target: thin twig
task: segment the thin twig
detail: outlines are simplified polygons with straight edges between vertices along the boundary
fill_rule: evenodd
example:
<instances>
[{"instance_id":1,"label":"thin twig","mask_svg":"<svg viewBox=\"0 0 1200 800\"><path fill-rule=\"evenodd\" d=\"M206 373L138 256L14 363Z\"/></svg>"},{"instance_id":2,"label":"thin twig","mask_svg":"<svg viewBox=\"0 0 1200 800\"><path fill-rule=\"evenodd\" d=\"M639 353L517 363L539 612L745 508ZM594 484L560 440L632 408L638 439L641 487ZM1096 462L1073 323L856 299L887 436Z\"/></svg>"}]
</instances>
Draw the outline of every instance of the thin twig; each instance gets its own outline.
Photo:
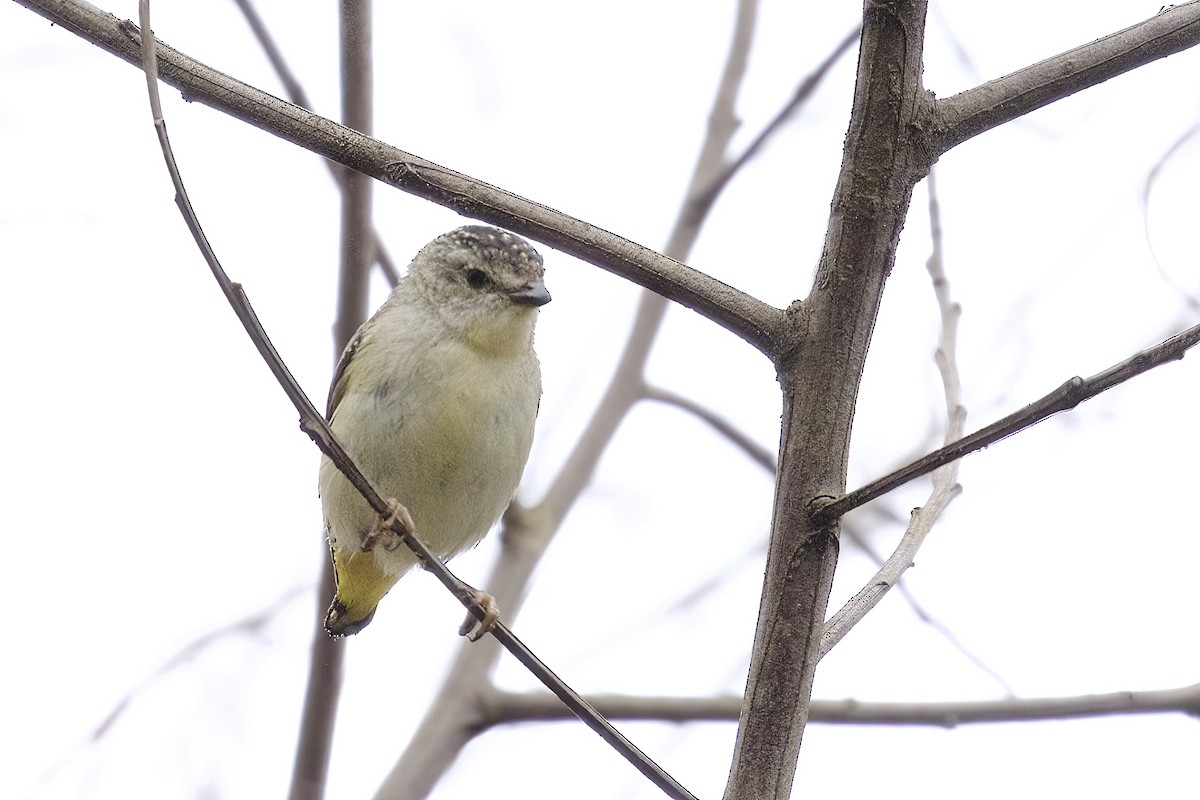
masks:
<instances>
[{"instance_id":1,"label":"thin twig","mask_svg":"<svg viewBox=\"0 0 1200 800\"><path fill-rule=\"evenodd\" d=\"M776 473L776 454L758 444L724 418L689 398L659 387L647 385L644 391L646 399L675 406L694 415L711 426L757 463L772 474ZM1011 688L1003 678L977 655L969 650L948 627L923 607L907 589L903 580L897 579L894 588L899 591L916 616L932 628L974 665L994 679L1006 693L1011 694ZM868 542L853 530L844 526L843 539L849 538L881 568L887 560L875 553ZM689 592L687 597L681 599L680 604L687 604L713 590L711 580ZM934 224L935 251L940 253L940 221ZM936 209L936 199L932 195L929 203ZM762 547L754 547L752 552L759 555Z\"/></svg>"},{"instance_id":2,"label":"thin twig","mask_svg":"<svg viewBox=\"0 0 1200 800\"><path fill-rule=\"evenodd\" d=\"M1163 280L1182 297L1192 310L1200 310L1200 298L1173 278L1158 258L1150 231L1150 216L1149 205L1152 192L1158 178L1170 160L1181 151L1193 139L1200 135L1200 121L1197 121L1181 134L1165 151L1146 174L1139 200L1142 214L1143 232L1149 254Z\"/></svg>"},{"instance_id":3,"label":"thin twig","mask_svg":"<svg viewBox=\"0 0 1200 800\"><path fill-rule=\"evenodd\" d=\"M760 131L740 155L730 160L725 153L738 126L731 101L744 76L745 62L729 61L720 85L734 92L727 97L719 94L710 118L710 135L705 144L709 150L701 154L691 188L679 216L677 231L697 231L720 196L736 175L761 152L765 145L798 111L822 83L837 62L860 37L860 26L849 33L816 68L802 79L790 99ZM673 252L669 245L667 253Z\"/></svg>"},{"instance_id":4,"label":"thin twig","mask_svg":"<svg viewBox=\"0 0 1200 800\"><path fill-rule=\"evenodd\" d=\"M966 645L951 628L923 605L902 577L893 588L903 599L913 613L922 624L927 625L970 663L993 680L1006 696L1013 697L1015 693L1010 685L999 672ZM851 540L873 561L877 568L883 565L886 559L878 553L867 539L856 529L856 517L844 517L842 521L842 538ZM898 522L900 518L888 510L880 509L889 521Z\"/></svg>"},{"instance_id":5,"label":"thin twig","mask_svg":"<svg viewBox=\"0 0 1200 800\"><path fill-rule=\"evenodd\" d=\"M848 52L852 46L858 42L861 34L861 24L849 32L814 70L799 83L791 99L776 114L741 154L728 165L724 175L731 177L736 174L751 160L756 157L762 148L782 127L812 95L842 56Z\"/></svg>"},{"instance_id":6,"label":"thin twig","mask_svg":"<svg viewBox=\"0 0 1200 800\"><path fill-rule=\"evenodd\" d=\"M389 510L388 504L365 477L290 373L259 322L242 287L229 279L208 243L186 193L170 147L157 93L154 38L145 36L145 67L158 136L176 192L176 201L214 276L250 337L301 416L301 427L382 518L391 518L391 528L417 556L425 568L434 574L476 618L482 620L485 612L478 604L470 587L451 573L412 532L406 529ZM585 723L668 795L686 800L694 797L616 730L546 666L503 623L496 623L491 634ZM149 0L140 0L142 29L149 30Z\"/></svg>"},{"instance_id":7,"label":"thin twig","mask_svg":"<svg viewBox=\"0 0 1200 800\"><path fill-rule=\"evenodd\" d=\"M879 603L913 563L919 549L944 509L962 491L957 482L959 462L955 461L941 467L933 472L933 488L928 501L911 515L910 522L896 549L862 590L825 624L821 638L820 657L824 657L839 641ZM926 263L937 300L941 321L941 337L934 357L942 378L947 418L944 441L954 441L962 436L967 413L961 403L961 385L956 356L957 336L961 307L952 300L945 271L942 230L934 170L926 179L931 237L931 253Z\"/></svg>"},{"instance_id":8,"label":"thin twig","mask_svg":"<svg viewBox=\"0 0 1200 800\"><path fill-rule=\"evenodd\" d=\"M1074 377L1040 399L968 436L936 451L900 469L828 503L815 512L816 519L823 521L832 520L918 477L997 442L1063 411L1069 411L1084 402L1138 375L1169 362L1182 359L1188 350L1200 342L1200 324L1197 324L1089 378Z\"/></svg>"},{"instance_id":9,"label":"thin twig","mask_svg":"<svg viewBox=\"0 0 1200 800\"><path fill-rule=\"evenodd\" d=\"M647 385L643 391L644 399L677 407L691 414L704 422L742 451L752 460L766 470L774 474L777 464L777 452L760 445L726 419L692 399L661 387Z\"/></svg>"},{"instance_id":10,"label":"thin twig","mask_svg":"<svg viewBox=\"0 0 1200 800\"><path fill-rule=\"evenodd\" d=\"M47 782L73 759L81 749L101 743L116 724L143 694L160 678L198 658L211 646L237 636L246 636L253 641L262 635L263 629L279 615L283 608L301 595L312 591L310 586L298 586L287 591L265 608L203 634L181 647L156 670L143 678L111 707L108 713L77 746L48 768L43 775L43 782Z\"/></svg>"}]
</instances>

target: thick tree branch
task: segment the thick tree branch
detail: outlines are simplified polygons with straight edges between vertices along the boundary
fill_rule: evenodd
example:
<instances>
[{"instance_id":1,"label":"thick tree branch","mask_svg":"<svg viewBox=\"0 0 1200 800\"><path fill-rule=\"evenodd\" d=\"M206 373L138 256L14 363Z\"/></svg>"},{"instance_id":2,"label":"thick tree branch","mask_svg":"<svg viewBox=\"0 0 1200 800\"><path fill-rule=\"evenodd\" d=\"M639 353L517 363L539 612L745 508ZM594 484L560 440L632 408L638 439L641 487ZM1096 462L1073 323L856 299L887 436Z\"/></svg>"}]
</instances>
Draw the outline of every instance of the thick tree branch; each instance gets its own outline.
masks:
<instances>
[{"instance_id":1,"label":"thick tree branch","mask_svg":"<svg viewBox=\"0 0 1200 800\"><path fill-rule=\"evenodd\" d=\"M937 102L934 127L930 134L932 153L941 154L972 137L1058 100L1159 59L1200 44L1200 0L1167 8L1146 21Z\"/></svg>"},{"instance_id":2,"label":"thick tree branch","mask_svg":"<svg viewBox=\"0 0 1200 800\"><path fill-rule=\"evenodd\" d=\"M844 490L851 425L867 350L914 186L929 168L918 126L930 111L920 83L926 0L866 0L854 102L824 247L810 297L787 311L788 326L777 363L784 399L782 438L771 536L753 651L726 800L783 800L790 796L820 650L820 638L839 550L837 524L819 524L810 516L819 498L839 496Z\"/></svg>"},{"instance_id":3,"label":"thick tree branch","mask_svg":"<svg viewBox=\"0 0 1200 800\"><path fill-rule=\"evenodd\" d=\"M776 336L783 312L734 288L659 253L557 211L385 144L229 77L159 42L158 53L162 81L181 90L189 101L200 102L370 177L463 214L528 236L623 277L694 310L737 335L768 355L774 353ZM21 4L130 63L140 64L140 32L132 23L124 22L81 0L15 0Z\"/></svg>"}]
</instances>

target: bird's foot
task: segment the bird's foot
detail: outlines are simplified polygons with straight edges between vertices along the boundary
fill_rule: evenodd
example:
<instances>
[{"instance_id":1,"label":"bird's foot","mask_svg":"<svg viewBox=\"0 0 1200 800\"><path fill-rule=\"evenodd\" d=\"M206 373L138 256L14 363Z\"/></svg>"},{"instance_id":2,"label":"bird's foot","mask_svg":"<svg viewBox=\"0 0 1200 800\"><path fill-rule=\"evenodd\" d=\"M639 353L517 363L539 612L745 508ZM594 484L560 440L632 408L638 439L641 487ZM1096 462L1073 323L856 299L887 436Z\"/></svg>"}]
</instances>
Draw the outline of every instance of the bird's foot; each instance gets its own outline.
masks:
<instances>
[{"instance_id":1,"label":"bird's foot","mask_svg":"<svg viewBox=\"0 0 1200 800\"><path fill-rule=\"evenodd\" d=\"M368 552L379 546L388 551L392 551L403 545L403 536L395 531L394 527L398 522L406 532L411 533L415 530L415 525L406 507L394 498L388 498L386 502L388 509L388 516L378 515L374 526L364 537L359 548L364 552Z\"/></svg>"},{"instance_id":2,"label":"bird's foot","mask_svg":"<svg viewBox=\"0 0 1200 800\"><path fill-rule=\"evenodd\" d=\"M477 641L492 630L493 630L499 619L500 611L495 599L488 593L474 588L468 588L468 592L472 600L473 605L481 609L484 615L482 620L478 619L473 613L469 612L459 630L459 635L468 637L471 642Z\"/></svg>"}]
</instances>

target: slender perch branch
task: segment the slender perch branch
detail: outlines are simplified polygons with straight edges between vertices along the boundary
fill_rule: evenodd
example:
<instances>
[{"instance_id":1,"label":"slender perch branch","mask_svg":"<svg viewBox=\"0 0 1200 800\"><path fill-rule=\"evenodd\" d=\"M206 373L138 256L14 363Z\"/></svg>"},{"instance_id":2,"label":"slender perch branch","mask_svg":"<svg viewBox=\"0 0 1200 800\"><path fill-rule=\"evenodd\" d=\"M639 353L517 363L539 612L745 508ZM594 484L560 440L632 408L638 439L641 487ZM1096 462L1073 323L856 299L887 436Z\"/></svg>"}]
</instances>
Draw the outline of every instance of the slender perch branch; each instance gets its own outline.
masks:
<instances>
[{"instance_id":1,"label":"slender perch branch","mask_svg":"<svg viewBox=\"0 0 1200 800\"><path fill-rule=\"evenodd\" d=\"M929 454L881 478L842 496L815 512L816 519L825 521L834 519L912 480L969 454L985 448L1060 412L1071 410L1080 404L1140 374L1167 363L1184 358L1189 349L1200 343L1200 323L1148 349L1139 352L1103 371L1086 379L1076 376L1038 400L974 433Z\"/></svg>"},{"instance_id":2,"label":"slender perch branch","mask_svg":"<svg viewBox=\"0 0 1200 800\"><path fill-rule=\"evenodd\" d=\"M327 422L307 397L274 347L254 312L242 287L231 281L208 242L188 197L169 143L158 94L156 50L151 40L144 40L143 58L154 123L166 165L176 192L176 202L214 277L252 341L301 416L301 427L360 493L368 503L415 554L423 565L479 620L486 614L475 600L476 593L450 572L400 520L400 515L391 514L391 506L373 486L338 440ZM594 710L585 700L559 678L502 623L497 622L490 632L503 646L586 724L652 782L673 798L694 800L693 796ZM141 0L141 17L145 26L149 21L149 0ZM294 784L292 790L304 792L304 785Z\"/></svg>"}]
</instances>

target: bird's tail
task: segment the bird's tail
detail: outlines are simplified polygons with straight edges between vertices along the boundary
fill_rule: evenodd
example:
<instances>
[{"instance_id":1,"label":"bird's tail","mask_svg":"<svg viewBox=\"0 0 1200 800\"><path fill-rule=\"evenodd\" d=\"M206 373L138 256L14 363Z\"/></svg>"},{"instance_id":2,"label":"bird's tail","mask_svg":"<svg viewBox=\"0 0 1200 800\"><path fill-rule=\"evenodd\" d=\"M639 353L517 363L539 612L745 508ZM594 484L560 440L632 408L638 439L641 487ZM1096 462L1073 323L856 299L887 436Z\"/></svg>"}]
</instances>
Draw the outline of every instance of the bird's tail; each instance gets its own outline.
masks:
<instances>
[{"instance_id":1,"label":"bird's tail","mask_svg":"<svg viewBox=\"0 0 1200 800\"><path fill-rule=\"evenodd\" d=\"M335 637L357 634L371 622L378 604L396 582L400 576L385 572L378 566L374 553L355 550L347 554L332 548L336 582L336 595L324 620L324 627L328 634Z\"/></svg>"}]
</instances>

